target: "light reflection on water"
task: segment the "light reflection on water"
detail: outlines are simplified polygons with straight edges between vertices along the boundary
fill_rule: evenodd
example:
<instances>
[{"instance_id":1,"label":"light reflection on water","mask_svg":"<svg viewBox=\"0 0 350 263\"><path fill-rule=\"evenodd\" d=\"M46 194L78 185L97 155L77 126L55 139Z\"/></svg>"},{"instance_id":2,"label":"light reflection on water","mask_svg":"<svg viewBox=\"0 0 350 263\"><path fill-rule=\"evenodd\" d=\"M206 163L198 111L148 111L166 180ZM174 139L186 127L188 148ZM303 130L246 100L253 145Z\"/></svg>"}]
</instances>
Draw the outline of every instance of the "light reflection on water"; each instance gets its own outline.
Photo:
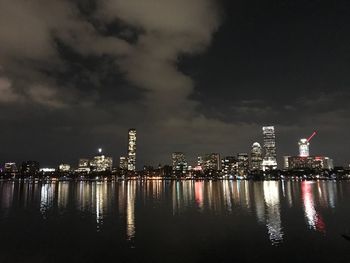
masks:
<instances>
[{"instance_id":1,"label":"light reflection on water","mask_svg":"<svg viewBox=\"0 0 350 263\"><path fill-rule=\"evenodd\" d=\"M265 228L267 240L273 245L277 245L283 242L286 234L286 227L283 222L282 212L292 208L298 204L304 215L305 226L308 230L326 233L326 222L322 214L322 209L336 209L338 197L343 191L338 192L339 182L319 181L312 182L306 181L299 182L291 181L266 181L262 182L238 181L168 181L157 180L141 181L131 180L116 182L75 182L28 183L0 182L0 217L6 218L10 212L14 202L18 206L26 208L31 207L37 207L43 219L48 220L51 211L55 209L61 214L68 213L69 209L94 216L97 232L102 231L104 226L104 220L113 213L118 215L125 223L125 240L132 241L137 235L138 220L136 211L138 204L147 204L153 201L153 206L170 204L170 209L173 216L184 215L193 209L202 214L207 213L215 216L224 215L229 215L238 217L242 214L253 217L257 224Z\"/></svg>"}]
</instances>

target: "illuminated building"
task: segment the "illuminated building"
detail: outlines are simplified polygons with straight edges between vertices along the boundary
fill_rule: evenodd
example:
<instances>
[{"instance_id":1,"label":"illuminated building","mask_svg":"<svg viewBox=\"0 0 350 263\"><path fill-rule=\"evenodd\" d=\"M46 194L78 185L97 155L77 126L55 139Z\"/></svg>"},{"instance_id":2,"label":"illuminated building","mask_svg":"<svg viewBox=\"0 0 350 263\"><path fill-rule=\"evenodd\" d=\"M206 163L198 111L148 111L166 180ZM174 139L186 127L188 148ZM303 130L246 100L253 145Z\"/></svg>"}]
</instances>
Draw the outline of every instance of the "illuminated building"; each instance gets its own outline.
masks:
<instances>
[{"instance_id":1,"label":"illuminated building","mask_svg":"<svg viewBox=\"0 0 350 263\"><path fill-rule=\"evenodd\" d=\"M81 168L87 168L91 165L89 165L89 162L90 164L89 159L79 159L78 167Z\"/></svg>"},{"instance_id":2,"label":"illuminated building","mask_svg":"<svg viewBox=\"0 0 350 263\"><path fill-rule=\"evenodd\" d=\"M262 164L262 168L265 172L265 170L277 169L277 162L276 147L275 130L274 126L265 126L262 128L263 132L264 145L263 145L265 153Z\"/></svg>"},{"instance_id":3,"label":"illuminated building","mask_svg":"<svg viewBox=\"0 0 350 263\"><path fill-rule=\"evenodd\" d=\"M127 170L128 168L128 162L127 157L121 156L119 162L119 168L122 170Z\"/></svg>"},{"instance_id":4,"label":"illuminated building","mask_svg":"<svg viewBox=\"0 0 350 263\"><path fill-rule=\"evenodd\" d=\"M49 168L45 167L47 168L41 168L39 171L44 174L49 173L53 173L57 170L54 168Z\"/></svg>"},{"instance_id":5,"label":"illuminated building","mask_svg":"<svg viewBox=\"0 0 350 263\"><path fill-rule=\"evenodd\" d=\"M222 173L225 175L235 175L237 174L238 164L237 158L233 156L228 156L222 159Z\"/></svg>"},{"instance_id":6,"label":"illuminated building","mask_svg":"<svg viewBox=\"0 0 350 263\"><path fill-rule=\"evenodd\" d=\"M136 130L134 129L129 129L128 134L128 156L127 160L128 164L128 171L132 171L132 172L136 171Z\"/></svg>"},{"instance_id":7,"label":"illuminated building","mask_svg":"<svg viewBox=\"0 0 350 263\"><path fill-rule=\"evenodd\" d=\"M302 157L309 157L309 146L310 144L308 140L306 139L300 139L298 143L299 147L299 156Z\"/></svg>"},{"instance_id":8,"label":"illuminated building","mask_svg":"<svg viewBox=\"0 0 350 263\"><path fill-rule=\"evenodd\" d=\"M249 158L247 153L239 153L238 156L238 174L241 176L246 176L248 174L249 170Z\"/></svg>"},{"instance_id":9,"label":"illuminated building","mask_svg":"<svg viewBox=\"0 0 350 263\"><path fill-rule=\"evenodd\" d=\"M198 157L198 166L201 166L203 172L211 171L216 171L220 170L220 154L216 153L210 153L212 154L207 154Z\"/></svg>"},{"instance_id":10,"label":"illuminated building","mask_svg":"<svg viewBox=\"0 0 350 263\"><path fill-rule=\"evenodd\" d=\"M290 156L283 156L283 160L284 160L283 164L283 168L287 170L289 169L289 157L292 157Z\"/></svg>"},{"instance_id":11,"label":"illuminated building","mask_svg":"<svg viewBox=\"0 0 350 263\"><path fill-rule=\"evenodd\" d=\"M317 133L318 132L314 131L311 136L307 139L306 138L300 139L298 143L299 145L299 156L302 157L309 157L309 148L310 142L312 139Z\"/></svg>"},{"instance_id":12,"label":"illuminated building","mask_svg":"<svg viewBox=\"0 0 350 263\"><path fill-rule=\"evenodd\" d=\"M5 163L4 168L4 172L7 173L17 173L18 171L18 169L16 163L12 162L7 162L9 163Z\"/></svg>"},{"instance_id":13,"label":"illuminated building","mask_svg":"<svg viewBox=\"0 0 350 263\"><path fill-rule=\"evenodd\" d=\"M39 162L35 161L26 161L22 163L21 170L22 174L29 175L35 175L39 173L39 171L40 167Z\"/></svg>"},{"instance_id":14,"label":"illuminated building","mask_svg":"<svg viewBox=\"0 0 350 263\"><path fill-rule=\"evenodd\" d=\"M90 166L93 171L99 172L108 171L112 171L112 167L113 161L111 157L106 157L106 156L102 154L102 149L99 149L99 151L100 155L94 157L90 162Z\"/></svg>"},{"instance_id":15,"label":"illuminated building","mask_svg":"<svg viewBox=\"0 0 350 263\"><path fill-rule=\"evenodd\" d=\"M314 157L315 156L304 157L296 156L292 156L288 158L288 168L291 169L320 169L331 170L334 168L333 164L333 160L327 157L320 156Z\"/></svg>"},{"instance_id":16,"label":"illuminated building","mask_svg":"<svg viewBox=\"0 0 350 263\"><path fill-rule=\"evenodd\" d=\"M181 152L174 152L172 155L172 161L173 171L173 175L179 176L180 175L186 175L188 169L188 165L185 156L185 154Z\"/></svg>"},{"instance_id":17,"label":"illuminated building","mask_svg":"<svg viewBox=\"0 0 350 263\"><path fill-rule=\"evenodd\" d=\"M262 157L262 149L261 145L257 142L256 142L252 145L250 157L251 163L251 170L260 170L261 168L263 158Z\"/></svg>"},{"instance_id":18,"label":"illuminated building","mask_svg":"<svg viewBox=\"0 0 350 263\"><path fill-rule=\"evenodd\" d=\"M59 172L69 172L71 170L71 166L68 164L60 164L58 168Z\"/></svg>"},{"instance_id":19,"label":"illuminated building","mask_svg":"<svg viewBox=\"0 0 350 263\"><path fill-rule=\"evenodd\" d=\"M81 173L89 173L91 171L90 166L90 160L85 158L81 158L80 160L79 158L78 169L77 168L76 172Z\"/></svg>"}]
</instances>

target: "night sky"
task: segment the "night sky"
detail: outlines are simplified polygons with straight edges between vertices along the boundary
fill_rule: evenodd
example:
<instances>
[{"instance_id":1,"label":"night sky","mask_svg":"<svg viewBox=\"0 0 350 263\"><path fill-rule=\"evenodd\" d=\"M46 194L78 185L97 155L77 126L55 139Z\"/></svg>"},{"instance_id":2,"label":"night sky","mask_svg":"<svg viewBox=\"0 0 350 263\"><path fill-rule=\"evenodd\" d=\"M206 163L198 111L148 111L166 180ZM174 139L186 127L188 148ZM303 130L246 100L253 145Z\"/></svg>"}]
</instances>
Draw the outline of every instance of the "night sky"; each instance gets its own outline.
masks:
<instances>
[{"instance_id":1,"label":"night sky","mask_svg":"<svg viewBox=\"0 0 350 263\"><path fill-rule=\"evenodd\" d=\"M346 0L331 1L317 0L225 0L217 1L201 0L38 0L0 0L0 163L33 159L46 166L54 166L64 161L76 166L79 157L92 157L100 146L116 161L126 153L128 128L137 128L137 165L140 169L144 163L153 165L170 163L171 151L184 151L190 161L194 161L197 155L209 152L220 152L223 156L249 151L254 141L262 142L261 125L276 125L277 149L280 164L283 155L294 155L298 153L297 141L317 130L318 134L312 141L310 150L312 155L325 155L333 158L336 165L347 165L350 161L350 121L349 117L350 103L350 2Z\"/></svg>"}]
</instances>

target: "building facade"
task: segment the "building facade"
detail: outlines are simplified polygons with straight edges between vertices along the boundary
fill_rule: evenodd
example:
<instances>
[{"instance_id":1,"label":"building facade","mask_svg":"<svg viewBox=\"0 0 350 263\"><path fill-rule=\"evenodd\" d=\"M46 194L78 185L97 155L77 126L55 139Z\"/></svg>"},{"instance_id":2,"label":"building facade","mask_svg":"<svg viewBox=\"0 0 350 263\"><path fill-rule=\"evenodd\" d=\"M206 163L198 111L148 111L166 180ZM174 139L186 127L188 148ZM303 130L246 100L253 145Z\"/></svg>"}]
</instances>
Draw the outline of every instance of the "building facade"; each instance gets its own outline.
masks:
<instances>
[{"instance_id":1,"label":"building facade","mask_svg":"<svg viewBox=\"0 0 350 263\"><path fill-rule=\"evenodd\" d=\"M302 157L309 157L310 153L309 155L309 146L310 144L308 140L306 139L300 139L298 143L299 147L299 156Z\"/></svg>"},{"instance_id":2,"label":"building facade","mask_svg":"<svg viewBox=\"0 0 350 263\"><path fill-rule=\"evenodd\" d=\"M331 158L322 156L310 156L306 157L296 156L292 156L288 158L288 167L290 170L297 169L303 169L324 170L331 170L334 168L333 161Z\"/></svg>"},{"instance_id":3,"label":"building facade","mask_svg":"<svg viewBox=\"0 0 350 263\"><path fill-rule=\"evenodd\" d=\"M35 161L26 161L22 163L21 170L22 174L27 175L34 175L38 174L40 169L40 165L39 162Z\"/></svg>"},{"instance_id":4,"label":"building facade","mask_svg":"<svg viewBox=\"0 0 350 263\"><path fill-rule=\"evenodd\" d=\"M136 172L136 130L134 129L129 129L128 134L128 156L127 160L128 164L128 171Z\"/></svg>"},{"instance_id":5,"label":"building facade","mask_svg":"<svg viewBox=\"0 0 350 263\"><path fill-rule=\"evenodd\" d=\"M172 155L172 163L173 175L176 176L182 176L186 175L188 168L188 164L186 160L185 154L181 152L174 152Z\"/></svg>"},{"instance_id":6,"label":"building facade","mask_svg":"<svg viewBox=\"0 0 350 263\"><path fill-rule=\"evenodd\" d=\"M262 149L261 145L258 142L254 142L251 149L250 158L251 170L254 171L261 170L262 168L262 164L263 158Z\"/></svg>"},{"instance_id":7,"label":"building facade","mask_svg":"<svg viewBox=\"0 0 350 263\"><path fill-rule=\"evenodd\" d=\"M197 165L201 167L201 168L204 173L211 172L220 171L221 169L221 165L220 154L218 153L209 153L211 154L206 154L198 157L198 160Z\"/></svg>"},{"instance_id":8,"label":"building facade","mask_svg":"<svg viewBox=\"0 0 350 263\"><path fill-rule=\"evenodd\" d=\"M226 176L232 176L237 175L238 171L238 162L237 157L233 156L226 156L228 157L224 157L221 162L222 163L221 168L222 166L222 174Z\"/></svg>"},{"instance_id":9,"label":"building facade","mask_svg":"<svg viewBox=\"0 0 350 263\"><path fill-rule=\"evenodd\" d=\"M275 130L274 126L265 126L261 129L263 130L263 135L264 145L263 143L264 151L264 156L262 164L262 168L264 171L267 170L272 170L277 169L277 162L276 145L276 141Z\"/></svg>"},{"instance_id":10,"label":"building facade","mask_svg":"<svg viewBox=\"0 0 350 263\"><path fill-rule=\"evenodd\" d=\"M249 160L248 153L239 153L237 157L238 163L238 175L241 176L247 176L249 172Z\"/></svg>"}]
</instances>

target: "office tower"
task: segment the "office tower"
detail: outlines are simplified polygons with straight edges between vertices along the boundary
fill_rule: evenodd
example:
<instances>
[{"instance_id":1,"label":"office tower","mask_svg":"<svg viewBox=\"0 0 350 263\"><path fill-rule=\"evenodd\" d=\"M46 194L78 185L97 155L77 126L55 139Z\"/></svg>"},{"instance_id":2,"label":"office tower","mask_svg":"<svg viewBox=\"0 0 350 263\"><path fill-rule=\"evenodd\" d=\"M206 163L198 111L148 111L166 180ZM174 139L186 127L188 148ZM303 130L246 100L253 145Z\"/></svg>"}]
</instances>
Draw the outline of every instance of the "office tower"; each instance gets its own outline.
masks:
<instances>
[{"instance_id":1,"label":"office tower","mask_svg":"<svg viewBox=\"0 0 350 263\"><path fill-rule=\"evenodd\" d=\"M222 174L225 175L236 175L238 171L238 162L236 157L234 156L226 156L228 157L224 157L221 162L222 163L221 168L222 166Z\"/></svg>"},{"instance_id":2,"label":"office tower","mask_svg":"<svg viewBox=\"0 0 350 263\"><path fill-rule=\"evenodd\" d=\"M172 155L172 161L173 171L173 175L179 176L184 175L186 175L188 169L188 165L186 159L185 154L181 152L174 152Z\"/></svg>"},{"instance_id":3,"label":"office tower","mask_svg":"<svg viewBox=\"0 0 350 263\"><path fill-rule=\"evenodd\" d=\"M136 130L134 129L129 129L128 134L128 156L127 160L128 164L128 171L136 172Z\"/></svg>"},{"instance_id":4,"label":"office tower","mask_svg":"<svg viewBox=\"0 0 350 263\"><path fill-rule=\"evenodd\" d=\"M237 161L238 159L238 173L240 176L244 176L248 175L249 169L249 158L247 153L239 153L238 156Z\"/></svg>"},{"instance_id":5,"label":"office tower","mask_svg":"<svg viewBox=\"0 0 350 263\"><path fill-rule=\"evenodd\" d=\"M221 169L221 167L220 154L216 153L209 153L211 154L206 154L198 157L198 166L200 166L203 172L211 171L217 171Z\"/></svg>"},{"instance_id":6,"label":"office tower","mask_svg":"<svg viewBox=\"0 0 350 263\"><path fill-rule=\"evenodd\" d=\"M261 170L262 162L263 158L262 157L262 149L261 145L257 142L256 142L252 145L250 157L251 163L251 170Z\"/></svg>"},{"instance_id":7,"label":"office tower","mask_svg":"<svg viewBox=\"0 0 350 263\"><path fill-rule=\"evenodd\" d=\"M128 168L128 162L127 157L123 156L121 156L119 162L119 168L122 170L127 170Z\"/></svg>"},{"instance_id":8,"label":"office tower","mask_svg":"<svg viewBox=\"0 0 350 263\"><path fill-rule=\"evenodd\" d=\"M277 169L276 141L275 136L275 130L274 126L265 126L262 128L263 132L264 145L263 145L265 153L263 160L262 167L264 171L266 170L273 169Z\"/></svg>"},{"instance_id":9,"label":"office tower","mask_svg":"<svg viewBox=\"0 0 350 263\"><path fill-rule=\"evenodd\" d=\"M300 139L298 143L299 147L299 156L302 157L308 157L309 155L309 146L310 144L308 140L306 139Z\"/></svg>"}]
</instances>

